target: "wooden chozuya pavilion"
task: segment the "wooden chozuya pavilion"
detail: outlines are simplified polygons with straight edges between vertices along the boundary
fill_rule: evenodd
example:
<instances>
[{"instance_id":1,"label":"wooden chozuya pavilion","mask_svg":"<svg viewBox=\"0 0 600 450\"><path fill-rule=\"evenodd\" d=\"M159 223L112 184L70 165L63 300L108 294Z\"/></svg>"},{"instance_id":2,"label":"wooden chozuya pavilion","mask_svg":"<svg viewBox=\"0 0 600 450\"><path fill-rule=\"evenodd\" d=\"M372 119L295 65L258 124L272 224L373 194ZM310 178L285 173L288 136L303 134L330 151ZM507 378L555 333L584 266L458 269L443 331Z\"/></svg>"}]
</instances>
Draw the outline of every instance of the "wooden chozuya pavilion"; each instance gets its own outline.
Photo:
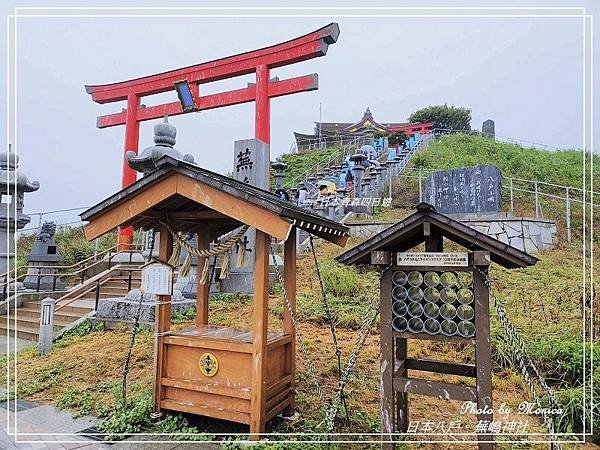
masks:
<instances>
[{"instance_id":1,"label":"wooden chozuya pavilion","mask_svg":"<svg viewBox=\"0 0 600 450\"><path fill-rule=\"evenodd\" d=\"M181 331L170 330L171 296L158 296L155 323L154 411L173 410L213 417L250 425L250 433L264 433L266 421L283 412L286 416L294 413L295 338L290 312L284 307L283 331L268 331L269 251L271 237L284 242L284 284L291 307L295 312L296 280L296 229L303 229L325 240L344 246L348 238L348 228L282 200L274 194L164 155L156 163L156 170L81 214L82 219L89 222L85 230L87 239L92 240L120 226L160 230L159 261L168 262L173 250L173 232L193 233L198 235L198 249L206 249L213 240L244 225L256 228L253 325L251 330L243 330L208 324L210 283L199 282L196 301L197 313L195 326ZM215 370L208 374L201 372L201 359L210 359ZM199 258L198 267L202 267L203 258Z\"/></svg>"}]
</instances>

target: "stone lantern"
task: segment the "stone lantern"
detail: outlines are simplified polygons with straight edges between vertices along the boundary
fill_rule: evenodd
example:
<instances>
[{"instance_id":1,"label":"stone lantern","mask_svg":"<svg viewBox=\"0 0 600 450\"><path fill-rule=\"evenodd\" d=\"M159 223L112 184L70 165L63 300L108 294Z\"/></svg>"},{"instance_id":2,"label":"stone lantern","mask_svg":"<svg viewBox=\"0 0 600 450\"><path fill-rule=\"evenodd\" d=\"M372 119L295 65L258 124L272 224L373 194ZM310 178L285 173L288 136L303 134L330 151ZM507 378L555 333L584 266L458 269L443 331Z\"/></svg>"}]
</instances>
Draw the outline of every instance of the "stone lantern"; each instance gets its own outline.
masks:
<instances>
[{"instance_id":1,"label":"stone lantern","mask_svg":"<svg viewBox=\"0 0 600 450\"><path fill-rule=\"evenodd\" d=\"M352 169L354 180L354 196L360 198L362 197L361 188L362 178L365 168L362 164L366 157L361 153L356 153L349 158L354 163Z\"/></svg>"},{"instance_id":2,"label":"stone lantern","mask_svg":"<svg viewBox=\"0 0 600 450\"><path fill-rule=\"evenodd\" d=\"M15 240L14 236L16 231L22 229L30 222L31 218L27 215L23 213L24 201L24 194L37 191L41 185L36 181L31 182L22 171L17 171L19 159L17 155L11 152L9 147L9 151L0 155L0 248L0 277L2 282L7 281L6 275L12 262L15 257L15 250L14 248Z\"/></svg>"},{"instance_id":3,"label":"stone lantern","mask_svg":"<svg viewBox=\"0 0 600 450\"><path fill-rule=\"evenodd\" d=\"M38 291L51 291L64 290L64 283L57 274L58 271L56 267L63 259L59 252L54 237L56 230L56 224L53 222L45 222L42 226L38 234L28 257L28 271L23 283L26 288Z\"/></svg>"},{"instance_id":4,"label":"stone lantern","mask_svg":"<svg viewBox=\"0 0 600 450\"><path fill-rule=\"evenodd\" d=\"M285 170L288 166L284 163L279 161L272 163L272 167L275 171L274 175L275 181L275 190L282 189L283 187L283 183L285 176Z\"/></svg>"}]
</instances>

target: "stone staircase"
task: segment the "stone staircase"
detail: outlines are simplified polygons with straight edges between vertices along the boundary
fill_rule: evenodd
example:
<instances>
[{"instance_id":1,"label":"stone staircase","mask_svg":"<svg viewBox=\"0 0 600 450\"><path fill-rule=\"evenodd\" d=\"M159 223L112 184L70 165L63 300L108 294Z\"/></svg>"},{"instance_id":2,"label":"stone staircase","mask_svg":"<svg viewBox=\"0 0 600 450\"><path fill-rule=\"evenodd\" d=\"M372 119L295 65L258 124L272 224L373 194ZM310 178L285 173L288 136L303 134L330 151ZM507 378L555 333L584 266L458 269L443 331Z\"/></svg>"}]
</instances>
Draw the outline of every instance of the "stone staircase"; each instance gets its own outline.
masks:
<instances>
[{"instance_id":1,"label":"stone staircase","mask_svg":"<svg viewBox=\"0 0 600 450\"><path fill-rule=\"evenodd\" d=\"M68 293L57 299L54 321L55 332L70 325L84 316L95 310L96 304L96 299L125 297L131 286L131 289L139 288L141 284L141 273L136 266L115 266L102 272L80 284L70 289ZM11 310L10 325L10 334L14 334L16 318L16 334L19 339L37 340L39 335L40 301L27 301L15 310ZM0 320L0 334L5 334L9 332L6 320Z\"/></svg>"},{"instance_id":2,"label":"stone staircase","mask_svg":"<svg viewBox=\"0 0 600 450\"><path fill-rule=\"evenodd\" d=\"M382 198L388 196L390 181L404 172L412 156L417 152L426 149L433 136L431 135L419 135L411 138L406 146L402 147L395 152L395 158L390 160L388 149L384 147L378 150L376 159L378 164L373 165L361 164L364 168L361 173L355 174L354 187L352 191L338 189L338 194L323 196L319 194L313 194L299 206L311 209L318 214L328 217L333 220L341 220L350 212L369 215L373 213L374 206L356 205L349 202L359 196L363 199ZM303 176L300 183L290 189L291 200L298 204L297 197L298 189L306 182L314 184L319 179L330 177L337 178L343 169L340 163L355 150L359 154L359 146L354 144L345 147L329 161L312 169ZM298 181L298 177L284 184L293 186ZM360 182L357 184L358 176L360 174Z\"/></svg>"}]
</instances>

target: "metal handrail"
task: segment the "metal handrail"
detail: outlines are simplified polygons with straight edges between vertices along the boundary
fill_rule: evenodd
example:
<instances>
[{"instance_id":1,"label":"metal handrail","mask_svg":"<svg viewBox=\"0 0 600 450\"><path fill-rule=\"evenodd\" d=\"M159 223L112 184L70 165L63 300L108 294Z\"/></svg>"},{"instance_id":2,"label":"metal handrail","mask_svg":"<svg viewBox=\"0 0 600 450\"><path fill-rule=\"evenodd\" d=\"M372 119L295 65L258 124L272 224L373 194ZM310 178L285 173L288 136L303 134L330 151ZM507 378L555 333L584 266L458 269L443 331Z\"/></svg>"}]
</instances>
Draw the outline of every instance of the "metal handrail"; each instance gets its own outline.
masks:
<instances>
[{"instance_id":1,"label":"metal handrail","mask_svg":"<svg viewBox=\"0 0 600 450\"><path fill-rule=\"evenodd\" d=\"M72 290L56 300L56 307L55 311L58 311L63 308L70 305L74 301L79 299L84 295L95 289L96 291L96 306L99 294L98 287L110 280L107 276L116 271L129 271L127 272L141 271L141 267L135 267L120 265L112 267L101 273L89 279L74 290L80 291L79 290L84 289L84 290L75 294ZM72 298L68 298L73 295L76 295ZM66 301L65 303L60 303Z\"/></svg>"},{"instance_id":2,"label":"metal handrail","mask_svg":"<svg viewBox=\"0 0 600 450\"><path fill-rule=\"evenodd\" d=\"M494 138L500 138L504 142L513 144L518 145L524 148L527 148L523 146L518 143L528 144L528 148L535 148L547 150L549 149L556 150L561 150L559 147L551 145L540 143L519 138L515 138L496 134L493 134ZM441 128L435 128L432 130L435 135L452 133L461 134L468 134L484 136L489 136L481 131L477 130L460 130Z\"/></svg>"},{"instance_id":3,"label":"metal handrail","mask_svg":"<svg viewBox=\"0 0 600 450\"><path fill-rule=\"evenodd\" d=\"M30 266L28 267L37 269L37 273L32 273L28 272L14 278L8 279L3 283L0 284L0 288L2 293L2 300L6 299L8 295L8 288L11 284L26 278L29 277L37 277L37 285L36 292L56 292L57 278L64 277L70 277L76 275L81 275L81 280L80 284L85 282L85 273L90 269L104 262L103 260L99 260L91 264L75 271L68 273L61 273L57 272L53 273L42 272L42 270L46 270L52 268L62 268L68 266ZM46 277L51 277L53 280L53 289L50 291L43 291L40 289L41 279ZM115 255L128 253L130 256L130 263L131 261L131 255L136 252L129 250L121 252L118 252L109 257L109 269L111 263L110 259Z\"/></svg>"},{"instance_id":4,"label":"metal handrail","mask_svg":"<svg viewBox=\"0 0 600 450\"><path fill-rule=\"evenodd\" d=\"M110 253L118 247L116 244L115 246L77 262L70 265L32 265L26 264L17 267L0 275L0 279L8 276L12 273L15 273L20 270L27 269L58 269L56 270L73 268L84 264L92 259L96 259ZM123 250L115 253L113 256L124 253L135 253L139 250ZM131 246L137 249L142 249L144 245L132 244ZM64 274L63 276L68 276L71 274ZM10 281L16 281L12 277Z\"/></svg>"},{"instance_id":5,"label":"metal handrail","mask_svg":"<svg viewBox=\"0 0 600 450\"><path fill-rule=\"evenodd\" d=\"M284 185L287 187L293 187L301 180L306 179L320 170L326 167L328 167L341 156L345 157L348 151L364 144L367 140L368 136L356 136L352 142L344 144L337 152L325 159L319 161L315 164L303 174L299 175L292 179L285 182Z\"/></svg>"}]
</instances>

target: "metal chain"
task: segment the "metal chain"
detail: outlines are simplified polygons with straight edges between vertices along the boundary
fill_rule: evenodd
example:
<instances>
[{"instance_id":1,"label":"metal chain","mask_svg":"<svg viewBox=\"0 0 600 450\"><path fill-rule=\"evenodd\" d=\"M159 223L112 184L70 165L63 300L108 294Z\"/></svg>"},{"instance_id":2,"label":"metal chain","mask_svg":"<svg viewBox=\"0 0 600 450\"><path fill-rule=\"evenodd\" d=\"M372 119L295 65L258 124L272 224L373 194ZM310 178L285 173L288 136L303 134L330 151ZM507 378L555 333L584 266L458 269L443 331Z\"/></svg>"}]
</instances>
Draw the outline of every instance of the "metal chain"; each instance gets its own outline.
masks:
<instances>
[{"instance_id":1,"label":"metal chain","mask_svg":"<svg viewBox=\"0 0 600 450\"><path fill-rule=\"evenodd\" d=\"M277 280L281 286L286 307L290 316L290 320L294 329L296 339L298 343L306 364L308 368L310 376L315 386L321 404L320 407L325 413L327 406L322 389L317 377L314 364L312 362L309 355L308 350L297 325L297 321L291 305L289 301L282 274L277 264L274 264L275 272ZM270 251L274 261L275 259L275 255L272 244L270 244Z\"/></svg>"},{"instance_id":2,"label":"metal chain","mask_svg":"<svg viewBox=\"0 0 600 450\"><path fill-rule=\"evenodd\" d=\"M133 347L135 343L136 336L139 331L139 322L141 314L143 298L144 298L144 292L140 290L140 297L136 314L133 326L131 333L131 337L126 357L122 371L123 378L122 383L122 394L123 406L126 407L127 405L127 379L129 372L130 365L130 361L132 356Z\"/></svg>"},{"instance_id":3,"label":"metal chain","mask_svg":"<svg viewBox=\"0 0 600 450\"><path fill-rule=\"evenodd\" d=\"M297 320L289 301L283 278L278 266L275 264L275 270L277 281L281 284L285 304L288 311L293 328L303 356L321 403L320 407L323 411L327 432L333 431L339 403L342 401L343 390L355 364L366 342L366 339L369 334L371 326L375 321L378 315L378 309L373 300L370 300L363 314L361 325L358 331L354 342L354 346L345 369L342 372L338 384L338 388L330 406L324 396L323 391L317 377L315 367L310 358L308 350L303 340L297 324ZM275 258L275 254L272 245L270 245L270 251L273 258ZM371 310L376 310L372 317L368 316Z\"/></svg>"},{"instance_id":4,"label":"metal chain","mask_svg":"<svg viewBox=\"0 0 600 450\"><path fill-rule=\"evenodd\" d=\"M339 380L337 393L330 407L327 411L325 417L326 427L328 431L333 430L336 416L338 411L338 405L342 400L343 390L359 355L364 347L371 328L377 317L380 311L371 299L363 314L362 321L353 345L353 349L349 357L348 362ZM371 315L372 309L376 312Z\"/></svg>"},{"instance_id":5,"label":"metal chain","mask_svg":"<svg viewBox=\"0 0 600 450\"><path fill-rule=\"evenodd\" d=\"M320 271L313 240L313 235L309 232L309 240L315 266L319 282L325 316L329 324L336 355L338 368L338 377L341 381L342 373L341 350L337 339L336 324L336 320L333 316L326 294ZM349 423L349 415L342 385L341 390L341 401L343 405L347 420Z\"/></svg>"},{"instance_id":6,"label":"metal chain","mask_svg":"<svg viewBox=\"0 0 600 450\"><path fill-rule=\"evenodd\" d=\"M492 285L491 280L485 272L476 267L488 288L498 315L498 317L506 335L507 342L514 350L515 359L518 367L524 380L527 384L534 402L539 405L542 410L543 420L550 433L550 445L552 450L561 450L561 446L556 440L556 426L555 422L556 416L546 411L542 406L540 397L537 392L533 378L530 373L530 369L535 379L541 387L548 399L549 405L551 410L558 410L558 405L552 389L546 382L527 351L525 343L515 327L509 320L503 305L496 297Z\"/></svg>"}]
</instances>

